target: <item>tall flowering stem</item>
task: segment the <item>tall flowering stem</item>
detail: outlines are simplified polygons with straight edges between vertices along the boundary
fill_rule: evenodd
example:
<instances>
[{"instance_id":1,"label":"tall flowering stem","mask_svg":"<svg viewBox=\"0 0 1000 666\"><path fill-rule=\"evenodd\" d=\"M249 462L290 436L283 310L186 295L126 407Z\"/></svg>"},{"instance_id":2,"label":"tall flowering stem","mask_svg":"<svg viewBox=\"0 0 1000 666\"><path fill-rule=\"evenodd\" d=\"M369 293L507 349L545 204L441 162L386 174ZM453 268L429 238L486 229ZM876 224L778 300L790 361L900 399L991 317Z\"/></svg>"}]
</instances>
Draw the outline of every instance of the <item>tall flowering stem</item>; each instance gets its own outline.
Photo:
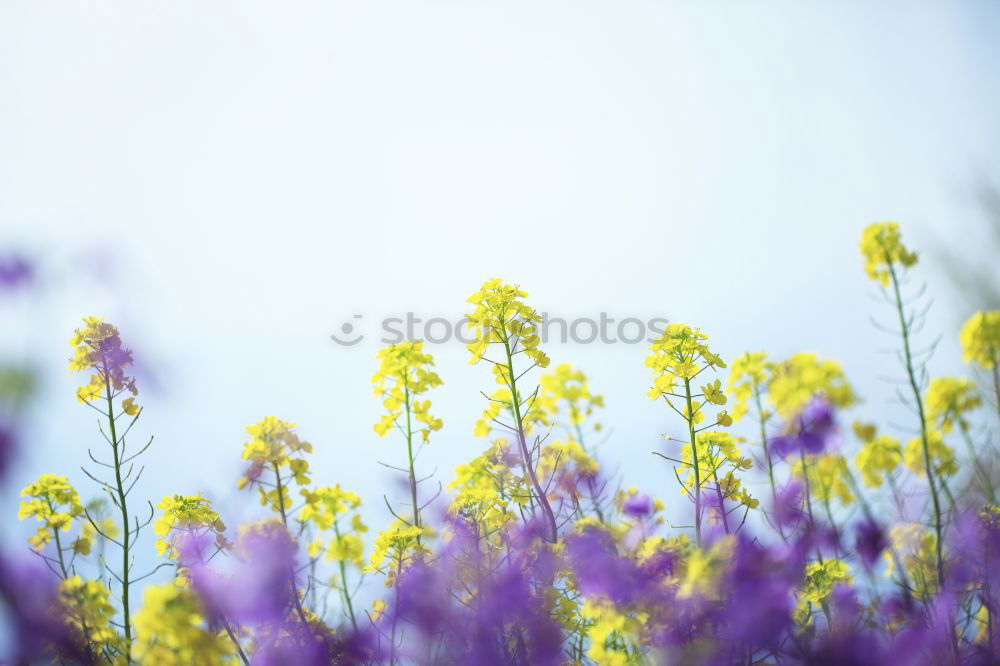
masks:
<instances>
[{"instance_id":1,"label":"tall flowering stem","mask_svg":"<svg viewBox=\"0 0 1000 666\"><path fill-rule=\"evenodd\" d=\"M121 547L122 557L120 573L110 572L121 586L122 622L125 639L124 649L126 661L131 659L132 632L129 593L132 582L131 573L134 543L141 529L151 522L153 510L150 503L150 517L142 524L133 519L128 509L127 496L141 474L142 469L132 478L133 466L124 467L148 448L152 441L132 456L126 456L125 438L140 415L141 409L135 402L137 391L134 379L124 373L132 363L131 351L123 348L118 331L114 326L96 317L85 318L83 327L76 330L71 342L76 352L70 362L70 370L76 372L92 372L88 384L77 389L78 400L98 411L106 421L109 432L104 435L112 449L112 464L97 463L111 469L114 474L114 484L106 483L88 474L106 490L121 514L121 541L114 541ZM119 420L128 420L127 426L119 432ZM129 394L116 406L116 401L124 394ZM101 533L99 526L91 520L93 528Z\"/></svg>"},{"instance_id":2,"label":"tall flowering stem","mask_svg":"<svg viewBox=\"0 0 1000 666\"><path fill-rule=\"evenodd\" d=\"M428 443L430 432L442 429L443 421L429 414L431 403L428 399L422 401L417 398L431 389L441 385L442 381L433 369L434 358L423 350L423 341L419 340L390 345L378 351L379 368L372 378L375 396L381 398L387 411L373 427L381 438L394 426L404 434L407 447L407 470L412 508L412 526L420 527L420 512L421 508L418 497L418 483L415 468L417 450L414 445L415 435L420 435L422 445Z\"/></svg>"},{"instance_id":3,"label":"tall flowering stem","mask_svg":"<svg viewBox=\"0 0 1000 666\"><path fill-rule=\"evenodd\" d=\"M869 226L862 235L861 250L866 259L866 270L871 278L892 289L892 299L898 317L902 342L903 363L920 422L920 435L923 458L932 502L935 536L935 556L938 585L942 590L944 580L942 524L942 511L930 448L929 434L922 393L918 381L911 341L912 330L911 321L907 318L901 293L899 271L916 264L918 256L903 245L898 223L877 223Z\"/></svg>"},{"instance_id":4,"label":"tall flowering stem","mask_svg":"<svg viewBox=\"0 0 1000 666\"><path fill-rule=\"evenodd\" d=\"M553 510L546 493L540 483L531 451L527 444L528 430L535 421L545 418L534 402L538 390L526 397L519 389L518 380L535 367L546 368L550 360L538 347L540 340L537 334L537 324L541 322L541 316L521 300L528 295L517 287L504 284L500 279L490 279L467 300L477 308L468 317L468 326L474 330L477 339L467 346L472 355L470 365L484 359L491 363L497 384L507 387L495 393L490 399L493 403L477 426L477 434L484 434L490 430L487 420L495 421L501 407L507 408L512 414L514 422L513 430L517 440L525 473L529 479L548 528L547 539L554 544L558 538L558 527ZM500 344L503 348L503 357L499 362L484 357L490 344ZM514 356L522 353L533 363L519 374L515 372Z\"/></svg>"},{"instance_id":5,"label":"tall flowering stem","mask_svg":"<svg viewBox=\"0 0 1000 666\"><path fill-rule=\"evenodd\" d=\"M719 411L714 422L702 428L696 428L705 418L703 408L706 402L720 406L728 402L719 380L703 385L699 394L692 391L692 380L706 370L726 367L725 363L716 355L710 351L706 343L708 336L698 329L682 324L672 324L666 328L660 338L653 343L646 361L654 376L654 383L647 395L652 399L661 399L684 419L688 432L691 460L682 462L691 467L694 482L690 492L694 502L696 540L701 543L702 528L703 486L702 462L703 458L699 450L698 433L716 425L727 426L732 425L732 419L724 409ZM727 532L728 527L721 489L717 484L720 515ZM676 407L671 398L683 401L681 410ZM677 393L678 386L683 389L683 393Z\"/></svg>"},{"instance_id":6,"label":"tall flowering stem","mask_svg":"<svg viewBox=\"0 0 1000 666\"><path fill-rule=\"evenodd\" d=\"M244 445L243 458L251 463L237 485L241 489L257 486L261 504L267 506L279 516L283 527L287 530L292 507L289 491L293 483L304 489L310 482L310 469L304 454L313 452L312 444L299 438L294 430L295 424L272 417L267 417L260 422L245 429L252 439ZM304 629L311 630L299 597L294 570L289 570L288 581L293 604ZM265 477L268 470L274 477L273 485Z\"/></svg>"}]
</instances>

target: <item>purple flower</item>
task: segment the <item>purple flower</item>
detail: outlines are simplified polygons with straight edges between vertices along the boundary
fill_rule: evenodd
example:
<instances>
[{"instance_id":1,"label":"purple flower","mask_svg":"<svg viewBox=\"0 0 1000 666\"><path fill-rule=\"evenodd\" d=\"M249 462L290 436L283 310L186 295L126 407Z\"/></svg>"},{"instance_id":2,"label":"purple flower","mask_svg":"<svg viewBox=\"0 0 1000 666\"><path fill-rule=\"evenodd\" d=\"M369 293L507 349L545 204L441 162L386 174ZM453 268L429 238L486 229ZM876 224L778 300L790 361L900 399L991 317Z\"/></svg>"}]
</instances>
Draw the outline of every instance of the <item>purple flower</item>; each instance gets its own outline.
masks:
<instances>
[{"instance_id":1,"label":"purple flower","mask_svg":"<svg viewBox=\"0 0 1000 666\"><path fill-rule=\"evenodd\" d=\"M5 257L0 256L0 290L7 289L15 289L30 281L32 279L34 271L32 266L24 257L15 255L9 255Z\"/></svg>"},{"instance_id":2,"label":"purple flower","mask_svg":"<svg viewBox=\"0 0 1000 666\"><path fill-rule=\"evenodd\" d=\"M264 522L245 527L237 542L237 551L241 556L234 564L231 575L225 575L208 565L206 554L212 543L205 535L185 535L179 542L180 561L191 580L192 586L202 602L210 619L219 624L223 621L265 626L279 623L289 614L293 600L292 596L296 545L283 525L276 522Z\"/></svg>"},{"instance_id":3,"label":"purple flower","mask_svg":"<svg viewBox=\"0 0 1000 666\"><path fill-rule=\"evenodd\" d=\"M779 527L793 527L797 525L804 519L805 515L802 509L803 485L797 481L792 480L775 494L774 505L772 511L772 516Z\"/></svg>"},{"instance_id":4,"label":"purple flower","mask_svg":"<svg viewBox=\"0 0 1000 666\"><path fill-rule=\"evenodd\" d=\"M539 530L530 524L521 529L510 530L504 537L508 545L504 557L486 552L475 525L452 517L450 524L452 538L432 562L416 562L400 575L386 614L379 622L378 631L384 638L405 633L407 638L402 646L381 648L383 658L393 651L404 663L418 663L425 658L429 647L437 641L445 663L497 665L516 664L556 664L561 662L563 634L549 611L548 600L555 572L555 564Z\"/></svg>"},{"instance_id":5,"label":"purple flower","mask_svg":"<svg viewBox=\"0 0 1000 666\"><path fill-rule=\"evenodd\" d=\"M0 417L0 478L5 473L8 465L14 456L16 449L16 442L14 429L12 424L7 421L1 414Z\"/></svg>"},{"instance_id":6,"label":"purple flower","mask_svg":"<svg viewBox=\"0 0 1000 666\"><path fill-rule=\"evenodd\" d=\"M803 453L816 455L824 452L836 437L836 427L832 405L823 397L816 397L805 406L798 416L788 423L784 429L784 434L771 438L770 443L773 451L783 459L793 454Z\"/></svg>"},{"instance_id":7,"label":"purple flower","mask_svg":"<svg viewBox=\"0 0 1000 666\"><path fill-rule=\"evenodd\" d=\"M856 543L856 549L864 564L870 568L874 565L881 553L887 548L888 544L884 531L880 525L872 519L866 519L857 526Z\"/></svg>"},{"instance_id":8,"label":"purple flower","mask_svg":"<svg viewBox=\"0 0 1000 666\"><path fill-rule=\"evenodd\" d=\"M636 493L629 496L623 503L623 512L628 516L634 519L641 520L646 518L652 515L654 508L653 499L648 495Z\"/></svg>"},{"instance_id":9,"label":"purple flower","mask_svg":"<svg viewBox=\"0 0 1000 666\"><path fill-rule=\"evenodd\" d=\"M787 629L791 627L795 587L800 582L804 565L804 553L802 549L790 549L783 545L768 547L742 534L737 537L732 563L725 579L726 603L718 610L720 631L729 649L748 644L755 648L775 650L780 644Z\"/></svg>"},{"instance_id":10,"label":"purple flower","mask_svg":"<svg viewBox=\"0 0 1000 666\"><path fill-rule=\"evenodd\" d=\"M576 575L578 589L586 596L593 596L606 598L617 604L628 604L634 602L646 589L646 582L637 564L629 558L617 554L615 544L611 536L605 532L597 529L587 529L581 534L566 537L566 547L570 563Z\"/></svg>"},{"instance_id":11,"label":"purple flower","mask_svg":"<svg viewBox=\"0 0 1000 666\"><path fill-rule=\"evenodd\" d=\"M7 646L11 663L42 663L58 655L60 662L89 664L95 660L82 649L81 638L59 619L58 607L56 582L50 571L35 563L16 562L0 554L0 607L3 611L5 626L10 641Z\"/></svg>"}]
</instances>

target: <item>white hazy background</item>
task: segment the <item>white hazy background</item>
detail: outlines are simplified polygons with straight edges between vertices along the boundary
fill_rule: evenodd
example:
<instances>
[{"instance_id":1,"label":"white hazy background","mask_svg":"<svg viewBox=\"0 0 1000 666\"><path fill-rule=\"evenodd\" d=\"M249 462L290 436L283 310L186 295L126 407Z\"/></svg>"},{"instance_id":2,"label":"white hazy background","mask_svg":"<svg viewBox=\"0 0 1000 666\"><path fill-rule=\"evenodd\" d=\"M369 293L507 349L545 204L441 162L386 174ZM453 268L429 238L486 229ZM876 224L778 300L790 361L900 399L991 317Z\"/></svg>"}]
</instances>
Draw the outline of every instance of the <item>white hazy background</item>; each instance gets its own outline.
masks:
<instances>
[{"instance_id":1,"label":"white hazy background","mask_svg":"<svg viewBox=\"0 0 1000 666\"><path fill-rule=\"evenodd\" d=\"M973 249L984 215L973 193L1000 168L1000 4L989 2L501 2L109 2L6 1L0 5L0 242L41 260L39 292L2 302L5 355L35 360L43 378L37 407L28 422L25 454L2 488L0 526L19 539L28 526L15 526L17 491L41 472L67 474L87 498L98 490L81 472L88 448L104 451L93 413L73 399L80 378L67 375L68 339L82 316L99 314L116 323L137 358L143 414L131 443L156 435L132 506L173 493L207 492L231 524L255 514L256 497L235 492L245 427L269 414L293 421L315 446L314 480L341 483L363 494L373 528L389 521L380 494L402 500L395 476L376 461L402 464L406 450L397 436L379 440L371 429L382 409L371 393L378 318L406 313L459 318L468 295L491 275L522 284L535 307L559 316L665 317L703 327L725 359L760 348L780 357L807 350L840 359L865 401L851 416L895 423L908 417L891 402L896 364L868 317L891 321L892 312L874 300L856 248L861 229L872 220L899 219L909 244L926 251L914 283L929 280L936 305L924 341L944 335L931 370L962 373L956 329L972 307L949 288L932 250L944 243ZM647 400L646 345L548 344L551 358L583 367L607 402L602 460L628 482L662 497L676 516L687 510L666 462L651 455L681 425L664 406ZM430 396L445 425L418 463L446 484L454 468L487 446L470 433L494 381L486 365L469 366L462 344L433 346L445 385ZM357 321L369 338L351 348L328 339L345 321Z\"/></svg>"}]
</instances>

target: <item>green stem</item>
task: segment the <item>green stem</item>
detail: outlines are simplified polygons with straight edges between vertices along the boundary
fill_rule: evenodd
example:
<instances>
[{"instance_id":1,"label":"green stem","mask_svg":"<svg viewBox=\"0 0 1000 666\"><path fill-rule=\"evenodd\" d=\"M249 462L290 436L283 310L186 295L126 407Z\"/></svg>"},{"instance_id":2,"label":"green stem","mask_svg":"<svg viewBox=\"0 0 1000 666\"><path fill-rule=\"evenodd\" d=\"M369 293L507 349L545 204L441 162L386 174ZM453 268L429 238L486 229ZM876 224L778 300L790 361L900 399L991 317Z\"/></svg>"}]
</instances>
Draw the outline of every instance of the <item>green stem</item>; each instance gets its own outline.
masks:
<instances>
[{"instance_id":1,"label":"green stem","mask_svg":"<svg viewBox=\"0 0 1000 666\"><path fill-rule=\"evenodd\" d=\"M761 443L765 453L765 458L768 468L768 476L772 494L772 500L776 501L776 484L774 476L774 468L766 433L766 417L762 405L759 386L755 382L754 387L755 404L757 409Z\"/></svg>"},{"instance_id":2,"label":"green stem","mask_svg":"<svg viewBox=\"0 0 1000 666\"><path fill-rule=\"evenodd\" d=\"M131 651L132 637L130 617L129 590L130 585L129 564L131 530L130 530L125 491L121 469L121 460L119 452L119 442L117 437L112 390L109 371L106 362L102 365L105 384L105 395L107 406L107 414L113 453L113 461L119 508L121 512L123 528L122 533L122 572L121 577L122 589L121 596L123 612L123 626L125 637L125 651L126 663L131 663Z\"/></svg>"},{"instance_id":3,"label":"green stem","mask_svg":"<svg viewBox=\"0 0 1000 666\"><path fill-rule=\"evenodd\" d=\"M694 422L694 415L690 379L686 378L684 380L687 411L686 419L689 433L689 439L692 450L692 462L695 481L694 495L695 511L695 521L696 543L700 546L702 541L701 536L701 488L700 467Z\"/></svg>"},{"instance_id":4,"label":"green stem","mask_svg":"<svg viewBox=\"0 0 1000 666\"><path fill-rule=\"evenodd\" d=\"M347 611L353 627L356 632L358 629L356 619L351 598L347 586L346 562L342 560L338 560L341 577L341 588ZM335 519L333 527L339 545L341 538L338 524Z\"/></svg>"},{"instance_id":5,"label":"green stem","mask_svg":"<svg viewBox=\"0 0 1000 666\"><path fill-rule=\"evenodd\" d=\"M503 340L506 356L506 365L512 397L512 406L516 422L519 445L525 470L531 481L551 531L549 541L554 544L558 539L558 528L553 511L544 491L539 482L531 461L530 453L527 446L520 406L519 395L516 386L509 336L505 335Z\"/></svg>"},{"instance_id":6,"label":"green stem","mask_svg":"<svg viewBox=\"0 0 1000 666\"><path fill-rule=\"evenodd\" d=\"M68 570L66 566L58 528L53 528L53 533L57 551L59 564L63 579L65 580L69 577ZM49 509L51 513L55 513L51 500L47 498L46 500Z\"/></svg>"},{"instance_id":7,"label":"green stem","mask_svg":"<svg viewBox=\"0 0 1000 666\"><path fill-rule=\"evenodd\" d=\"M413 518L413 527L420 527L419 507L417 493L417 484L415 474L414 459L412 443L411 398L410 392L404 380L406 423L406 434L408 458L408 470L411 495Z\"/></svg>"},{"instance_id":8,"label":"green stem","mask_svg":"<svg viewBox=\"0 0 1000 666\"><path fill-rule=\"evenodd\" d=\"M272 462L275 478L279 512L283 524L287 527L287 517L284 502L284 487L280 475L278 462L276 460Z\"/></svg>"},{"instance_id":9,"label":"green stem","mask_svg":"<svg viewBox=\"0 0 1000 666\"><path fill-rule=\"evenodd\" d=\"M900 323L905 365L909 382L916 404L920 423L923 454L934 514L934 527L936 539L935 549L938 589L943 590L944 572L942 549L942 515L929 448L928 432L922 395L916 377L910 346L910 331L905 314L898 279L894 265L887 253L886 260L889 269L897 313Z\"/></svg>"}]
</instances>

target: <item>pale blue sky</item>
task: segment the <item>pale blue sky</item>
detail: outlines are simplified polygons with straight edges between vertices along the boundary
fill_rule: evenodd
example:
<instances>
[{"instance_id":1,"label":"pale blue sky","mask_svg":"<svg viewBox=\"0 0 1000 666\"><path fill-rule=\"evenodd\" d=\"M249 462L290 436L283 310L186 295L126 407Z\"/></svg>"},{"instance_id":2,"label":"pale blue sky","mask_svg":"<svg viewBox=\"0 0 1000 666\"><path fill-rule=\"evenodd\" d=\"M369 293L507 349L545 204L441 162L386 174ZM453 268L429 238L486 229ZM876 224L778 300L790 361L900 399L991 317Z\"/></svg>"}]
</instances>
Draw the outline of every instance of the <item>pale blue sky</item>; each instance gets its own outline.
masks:
<instances>
[{"instance_id":1,"label":"pale blue sky","mask_svg":"<svg viewBox=\"0 0 1000 666\"><path fill-rule=\"evenodd\" d=\"M71 330L82 315L101 314L113 321L157 380L140 382L146 411L135 433L157 436L137 498L206 490L236 520L254 500L234 492L245 426L269 414L300 423L300 434L316 443L316 481L345 483L366 497L375 527L386 521L379 494L393 488L376 460L401 461L401 442L377 439L371 428L380 410L369 389L376 345L339 348L326 337L356 312L371 320L407 311L458 317L469 294L491 275L522 283L537 308L561 315L663 316L703 327L727 359L751 348L780 356L810 350L840 359L866 400L856 414L885 422L891 388L877 379L895 369L867 320L880 310L862 273L856 238L871 220L899 218L912 245L925 249L941 236L959 241L982 218L971 192L1000 168L999 4L988 2L384 2L51 2L8 0L0 10L0 239L47 258L46 297L18 306L3 334L47 363L42 407L31 424L31 452L9 481L0 524L11 525L14 492L41 471L67 474L87 493L95 490L79 471L87 446L101 444L92 415L71 398L77 381L63 372ZM551 345L551 357L580 365L607 399L605 460L637 484L680 506L673 474L648 453L680 425L660 406L645 399L644 346ZM421 462L447 484L453 468L485 447L470 431L493 380L484 366L468 367L460 344L435 348L445 386L430 397L446 425ZM959 372L955 327L963 316L932 263L920 268L938 298L932 329L945 335L933 370ZM83 267L105 260L100 280Z\"/></svg>"}]
</instances>

